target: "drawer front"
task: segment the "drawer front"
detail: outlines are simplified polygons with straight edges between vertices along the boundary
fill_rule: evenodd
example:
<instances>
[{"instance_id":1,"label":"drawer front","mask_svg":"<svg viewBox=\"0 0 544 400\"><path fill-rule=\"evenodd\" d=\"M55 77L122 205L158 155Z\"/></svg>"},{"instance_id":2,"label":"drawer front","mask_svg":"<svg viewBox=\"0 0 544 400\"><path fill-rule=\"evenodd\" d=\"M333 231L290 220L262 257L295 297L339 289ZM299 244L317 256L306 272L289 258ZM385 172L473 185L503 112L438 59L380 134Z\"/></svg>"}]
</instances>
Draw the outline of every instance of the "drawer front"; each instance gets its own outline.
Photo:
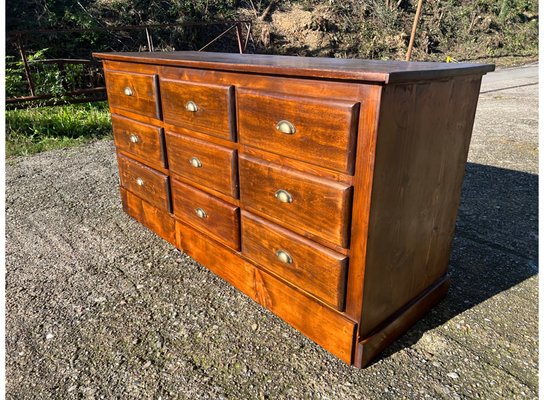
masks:
<instances>
[{"instance_id":1,"label":"drawer front","mask_svg":"<svg viewBox=\"0 0 544 400\"><path fill-rule=\"evenodd\" d=\"M169 177L150 168L142 164L122 155L118 155L118 160L120 180L121 186L125 188L156 207L169 212L171 211L170 203L169 182Z\"/></svg>"},{"instance_id":2,"label":"drawer front","mask_svg":"<svg viewBox=\"0 0 544 400\"><path fill-rule=\"evenodd\" d=\"M150 125L141 123L116 115L112 115L112 122L115 144L119 149L132 154L144 160L152 166L167 167L163 133L162 128L157 127Z\"/></svg>"},{"instance_id":3,"label":"drawer front","mask_svg":"<svg viewBox=\"0 0 544 400\"><path fill-rule=\"evenodd\" d=\"M347 248L349 239L352 187L342 183L330 181L270 163L245 155L239 155L240 188L240 200L244 208L265 217L286 228L297 227L306 232L326 240L334 244Z\"/></svg>"},{"instance_id":4,"label":"drawer front","mask_svg":"<svg viewBox=\"0 0 544 400\"><path fill-rule=\"evenodd\" d=\"M170 170L175 173L187 179L197 183L211 188L234 198L238 198L237 165L236 149L234 150L176 133L166 132L166 139Z\"/></svg>"},{"instance_id":5,"label":"drawer front","mask_svg":"<svg viewBox=\"0 0 544 400\"><path fill-rule=\"evenodd\" d=\"M346 173L353 174L359 103L339 100L325 100L238 89L237 94L239 138L240 143L249 145L288 157L297 159L327 168Z\"/></svg>"},{"instance_id":6,"label":"drawer front","mask_svg":"<svg viewBox=\"0 0 544 400\"><path fill-rule=\"evenodd\" d=\"M165 79L160 79L160 85L164 119L166 123L230 140L234 140L234 104L233 100L234 92L234 86L205 84Z\"/></svg>"},{"instance_id":7,"label":"drawer front","mask_svg":"<svg viewBox=\"0 0 544 400\"><path fill-rule=\"evenodd\" d=\"M312 294L341 311L344 307L345 291L347 272L348 257L331 250L255 216L243 211L242 216L242 254L268 270L287 280L296 286Z\"/></svg>"},{"instance_id":8,"label":"drawer front","mask_svg":"<svg viewBox=\"0 0 544 400\"><path fill-rule=\"evenodd\" d=\"M214 197L190 186L173 179L172 182L172 191L174 214L182 220L188 223L219 241L234 249L238 250L240 246L239 229L239 208Z\"/></svg>"},{"instance_id":9,"label":"drawer front","mask_svg":"<svg viewBox=\"0 0 544 400\"><path fill-rule=\"evenodd\" d=\"M109 103L111 108L118 108L123 110L157 119L160 119L160 108L159 104L156 75L121 72L117 72L106 70L105 75L106 84Z\"/></svg>"}]
</instances>

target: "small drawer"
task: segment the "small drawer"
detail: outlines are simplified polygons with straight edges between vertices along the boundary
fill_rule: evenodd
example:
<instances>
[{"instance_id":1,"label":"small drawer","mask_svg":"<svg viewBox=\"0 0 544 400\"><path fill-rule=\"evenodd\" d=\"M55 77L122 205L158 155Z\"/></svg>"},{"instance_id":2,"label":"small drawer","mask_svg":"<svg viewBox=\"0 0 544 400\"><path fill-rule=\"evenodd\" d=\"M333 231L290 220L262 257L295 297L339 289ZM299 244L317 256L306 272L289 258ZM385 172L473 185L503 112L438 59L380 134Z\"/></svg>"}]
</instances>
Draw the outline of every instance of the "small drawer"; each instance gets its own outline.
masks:
<instances>
[{"instance_id":1,"label":"small drawer","mask_svg":"<svg viewBox=\"0 0 544 400\"><path fill-rule=\"evenodd\" d=\"M233 86L198 83L166 79L161 79L160 82L163 113L165 123L174 125L199 132L230 140L234 140L234 90Z\"/></svg>"},{"instance_id":2,"label":"small drawer","mask_svg":"<svg viewBox=\"0 0 544 400\"><path fill-rule=\"evenodd\" d=\"M236 150L229 149L224 147L176 133L166 132L166 139L170 170L175 173L185 178L194 182L211 188L234 198L238 198L237 163Z\"/></svg>"},{"instance_id":3,"label":"small drawer","mask_svg":"<svg viewBox=\"0 0 544 400\"><path fill-rule=\"evenodd\" d=\"M137 122L117 115L112 115L112 122L114 137L114 141L117 148L138 157L151 166L167 167L166 156L164 149L164 136L162 128Z\"/></svg>"},{"instance_id":4,"label":"small drawer","mask_svg":"<svg viewBox=\"0 0 544 400\"><path fill-rule=\"evenodd\" d=\"M121 186L125 188L144 200L148 202L156 207L166 211L171 212L169 184L169 177L150 168L142 164L122 155L118 155L119 174Z\"/></svg>"},{"instance_id":5,"label":"small drawer","mask_svg":"<svg viewBox=\"0 0 544 400\"><path fill-rule=\"evenodd\" d=\"M237 89L238 120L239 138L240 143L252 146L284 156L304 161L330 169L349 174L353 173L359 106L358 102L338 100L326 100L255 91L244 89Z\"/></svg>"},{"instance_id":6,"label":"small drawer","mask_svg":"<svg viewBox=\"0 0 544 400\"><path fill-rule=\"evenodd\" d=\"M172 182L172 191L174 214L183 221L188 223L203 232L211 236L220 242L236 250L240 248L239 227L239 208L214 197L190 186L173 179Z\"/></svg>"},{"instance_id":7,"label":"small drawer","mask_svg":"<svg viewBox=\"0 0 544 400\"><path fill-rule=\"evenodd\" d=\"M116 108L157 119L160 119L160 108L157 93L158 92L156 75L121 72L116 72L109 70L105 70L105 77L109 103L111 108Z\"/></svg>"},{"instance_id":8,"label":"small drawer","mask_svg":"<svg viewBox=\"0 0 544 400\"><path fill-rule=\"evenodd\" d=\"M303 231L326 240L333 244L348 248L352 195L352 187L342 183L331 181L241 154L239 158L240 188L240 201L244 208L262 216L290 229L295 227Z\"/></svg>"},{"instance_id":9,"label":"small drawer","mask_svg":"<svg viewBox=\"0 0 544 400\"><path fill-rule=\"evenodd\" d=\"M331 250L244 211L242 211L242 254L271 272L276 274L300 288L312 294L341 311L344 307L345 291L347 272L348 257Z\"/></svg>"}]
</instances>

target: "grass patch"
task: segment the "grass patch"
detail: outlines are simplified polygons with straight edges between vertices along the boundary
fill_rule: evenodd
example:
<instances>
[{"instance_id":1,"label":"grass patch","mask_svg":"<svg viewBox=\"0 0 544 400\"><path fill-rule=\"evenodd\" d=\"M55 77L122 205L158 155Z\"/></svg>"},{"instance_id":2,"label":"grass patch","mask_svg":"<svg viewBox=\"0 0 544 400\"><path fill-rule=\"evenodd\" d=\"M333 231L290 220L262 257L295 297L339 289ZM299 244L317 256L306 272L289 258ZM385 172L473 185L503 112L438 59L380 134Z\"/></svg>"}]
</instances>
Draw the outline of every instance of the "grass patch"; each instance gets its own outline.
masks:
<instances>
[{"instance_id":1,"label":"grass patch","mask_svg":"<svg viewBox=\"0 0 544 400\"><path fill-rule=\"evenodd\" d=\"M31 108L6 111L6 157L23 156L54 149L77 146L93 140L112 136L111 120L107 101L99 102L66 105L60 106Z\"/></svg>"}]
</instances>

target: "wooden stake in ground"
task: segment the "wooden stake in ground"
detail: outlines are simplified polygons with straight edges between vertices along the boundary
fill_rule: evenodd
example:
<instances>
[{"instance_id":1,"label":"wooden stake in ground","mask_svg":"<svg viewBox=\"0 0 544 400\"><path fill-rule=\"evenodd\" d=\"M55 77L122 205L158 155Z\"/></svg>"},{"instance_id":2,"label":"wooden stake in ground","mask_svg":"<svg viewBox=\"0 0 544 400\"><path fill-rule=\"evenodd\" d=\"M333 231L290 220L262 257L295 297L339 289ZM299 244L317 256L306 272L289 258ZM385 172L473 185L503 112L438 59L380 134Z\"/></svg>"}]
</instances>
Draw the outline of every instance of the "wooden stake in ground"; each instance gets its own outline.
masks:
<instances>
[{"instance_id":1,"label":"wooden stake in ground","mask_svg":"<svg viewBox=\"0 0 544 400\"><path fill-rule=\"evenodd\" d=\"M406 61L410 60L416 32L417 28L418 20L419 20L422 8L423 0L418 0L418 3L416 13L413 24L410 39L406 56Z\"/></svg>"}]
</instances>

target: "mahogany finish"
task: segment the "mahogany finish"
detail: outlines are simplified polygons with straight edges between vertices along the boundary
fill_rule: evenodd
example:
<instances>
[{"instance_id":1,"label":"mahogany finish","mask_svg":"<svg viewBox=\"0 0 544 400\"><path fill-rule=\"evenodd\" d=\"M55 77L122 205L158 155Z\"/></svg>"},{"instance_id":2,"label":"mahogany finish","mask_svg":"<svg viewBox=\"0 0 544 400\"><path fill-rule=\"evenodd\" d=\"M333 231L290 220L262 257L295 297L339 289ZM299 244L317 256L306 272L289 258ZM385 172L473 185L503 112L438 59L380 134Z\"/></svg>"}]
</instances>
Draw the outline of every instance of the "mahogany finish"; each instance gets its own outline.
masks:
<instances>
[{"instance_id":1,"label":"mahogany finish","mask_svg":"<svg viewBox=\"0 0 544 400\"><path fill-rule=\"evenodd\" d=\"M287 157L294 158L324 167L342 172L352 173L354 154L354 144L356 135L359 104L353 102L297 96L280 95L276 93L238 89L237 94L239 140L241 144L252 146ZM281 120L292 124L293 133L283 133L276 127Z\"/></svg>"},{"instance_id":2,"label":"mahogany finish","mask_svg":"<svg viewBox=\"0 0 544 400\"><path fill-rule=\"evenodd\" d=\"M306 291L313 294L337 309L342 310L344 306L345 290L348 257L333 251L258 217L244 211L242 215L242 254L263 267L265 269L274 273ZM278 257L278 252L285 252L291 257L288 263Z\"/></svg>"},{"instance_id":3,"label":"mahogany finish","mask_svg":"<svg viewBox=\"0 0 544 400\"><path fill-rule=\"evenodd\" d=\"M158 105L158 87L155 75L136 73L123 73L112 71L105 71L105 79L110 107L117 108L132 112L156 119L160 119L160 109Z\"/></svg>"},{"instance_id":4,"label":"mahogany finish","mask_svg":"<svg viewBox=\"0 0 544 400\"><path fill-rule=\"evenodd\" d=\"M230 149L201 140L172 132L167 131L166 136L166 140L168 148L169 166L171 171L191 181L211 188L234 198L238 198L238 186L237 157L236 150Z\"/></svg>"},{"instance_id":5,"label":"mahogany finish","mask_svg":"<svg viewBox=\"0 0 544 400\"><path fill-rule=\"evenodd\" d=\"M267 218L285 227L297 227L301 230L320 237L340 246L347 247L349 239L349 217L351 213L351 186L342 183L331 181L277 165L244 155L239 155L240 188L240 200L243 207ZM275 196L278 190L284 190L291 195L291 202L283 202Z\"/></svg>"},{"instance_id":6,"label":"mahogany finish","mask_svg":"<svg viewBox=\"0 0 544 400\"><path fill-rule=\"evenodd\" d=\"M166 211L171 211L171 205L169 177L150 168L123 155L119 154L118 159L120 181L120 185L156 207Z\"/></svg>"},{"instance_id":7,"label":"mahogany finish","mask_svg":"<svg viewBox=\"0 0 544 400\"><path fill-rule=\"evenodd\" d=\"M164 133L162 128L146 124L136 122L127 118L116 115L111 115L114 138L114 143L119 150L129 153L151 167L159 168L167 168L167 163L164 139Z\"/></svg>"},{"instance_id":8,"label":"mahogany finish","mask_svg":"<svg viewBox=\"0 0 544 400\"><path fill-rule=\"evenodd\" d=\"M174 179L172 182L172 195L173 199L174 215L178 217L183 221L190 224L221 242L234 249L239 249L240 245L240 223L239 208Z\"/></svg>"},{"instance_id":9,"label":"mahogany finish","mask_svg":"<svg viewBox=\"0 0 544 400\"><path fill-rule=\"evenodd\" d=\"M123 210L344 361L361 368L408 329L448 292L449 280L447 269L465 166L482 75L495 69L490 65L371 61L188 52L166 53L101 53L95 55L103 59L118 156Z\"/></svg>"},{"instance_id":10,"label":"mahogany finish","mask_svg":"<svg viewBox=\"0 0 544 400\"><path fill-rule=\"evenodd\" d=\"M233 90L233 86L215 85L200 83L196 84L188 82L166 79L160 79L161 98L165 123L171 124L232 140L234 135Z\"/></svg>"}]
</instances>

